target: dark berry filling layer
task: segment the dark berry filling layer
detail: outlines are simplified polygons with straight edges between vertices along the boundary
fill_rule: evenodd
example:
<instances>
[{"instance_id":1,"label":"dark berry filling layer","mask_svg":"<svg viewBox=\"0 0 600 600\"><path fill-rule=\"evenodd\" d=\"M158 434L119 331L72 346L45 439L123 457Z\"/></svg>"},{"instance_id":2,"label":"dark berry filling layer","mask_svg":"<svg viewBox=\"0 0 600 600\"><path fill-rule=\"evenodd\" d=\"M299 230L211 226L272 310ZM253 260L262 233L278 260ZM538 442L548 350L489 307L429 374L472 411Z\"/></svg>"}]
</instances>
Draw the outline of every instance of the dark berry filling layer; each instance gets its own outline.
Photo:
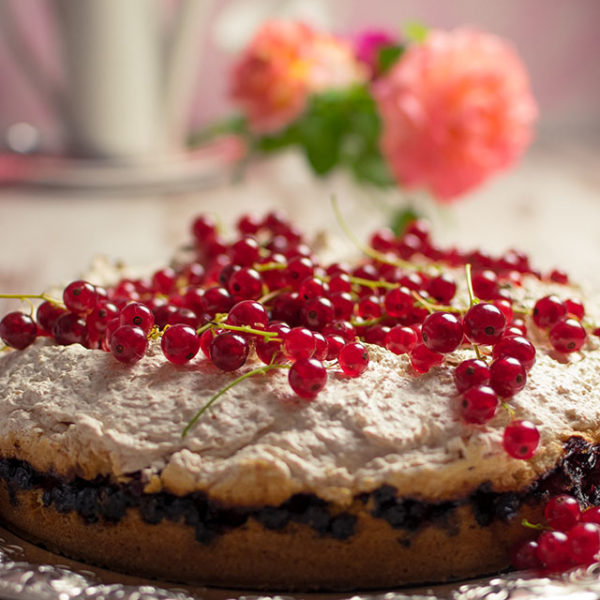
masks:
<instances>
[{"instance_id":1,"label":"dark berry filling layer","mask_svg":"<svg viewBox=\"0 0 600 600\"><path fill-rule=\"evenodd\" d=\"M280 530L290 523L303 523L322 535L345 541L354 534L357 517L347 512L333 512L328 503L313 494L297 494L278 506L266 506L255 508L227 506L210 499L201 491L181 497L165 492L145 494L138 474L126 483L116 484L101 476L91 481L78 478L69 481L36 471L26 462L16 459L0 459L0 478L7 483L12 503L17 503L19 490L41 489L44 506L52 506L60 513L77 512L88 524L100 521L118 522L130 507L138 509L144 521L155 525L164 520L183 523L195 528L196 540L206 544L219 535L254 519L267 529ZM395 488L385 485L370 493L361 494L357 499L364 504L374 517L384 519L394 528L412 532L429 523L445 528L451 534L458 532L455 511L458 506L469 504L479 525L486 526L496 519L507 521L516 515L522 504L560 493L570 493L585 505L600 505L600 445L592 445L574 436L565 444L566 454L558 466L523 491L495 493L489 484L482 485L474 493L460 500L436 503L398 497Z\"/></svg>"}]
</instances>

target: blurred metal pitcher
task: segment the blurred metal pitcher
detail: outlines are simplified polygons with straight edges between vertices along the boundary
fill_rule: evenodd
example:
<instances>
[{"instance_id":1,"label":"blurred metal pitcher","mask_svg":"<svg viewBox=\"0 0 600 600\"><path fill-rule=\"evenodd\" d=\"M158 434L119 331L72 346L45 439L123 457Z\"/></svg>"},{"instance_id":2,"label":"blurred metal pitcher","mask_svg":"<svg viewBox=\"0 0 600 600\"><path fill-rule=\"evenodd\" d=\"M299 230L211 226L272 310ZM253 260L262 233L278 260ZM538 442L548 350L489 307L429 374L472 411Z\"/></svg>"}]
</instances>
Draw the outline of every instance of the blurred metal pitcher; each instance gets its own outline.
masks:
<instances>
[{"instance_id":1,"label":"blurred metal pitcher","mask_svg":"<svg viewBox=\"0 0 600 600\"><path fill-rule=\"evenodd\" d=\"M198 44L212 0L181 0L173 6L174 11L169 22L163 18L163 3L159 0L54 0L50 7L54 14L63 58L66 86L46 98L65 126L67 137L67 151L71 156L111 160L124 163L146 162L157 157L180 151L184 148L189 111L198 62ZM31 78L37 74L31 70L27 75ZM21 51L28 49L22 44Z\"/></svg>"}]
</instances>

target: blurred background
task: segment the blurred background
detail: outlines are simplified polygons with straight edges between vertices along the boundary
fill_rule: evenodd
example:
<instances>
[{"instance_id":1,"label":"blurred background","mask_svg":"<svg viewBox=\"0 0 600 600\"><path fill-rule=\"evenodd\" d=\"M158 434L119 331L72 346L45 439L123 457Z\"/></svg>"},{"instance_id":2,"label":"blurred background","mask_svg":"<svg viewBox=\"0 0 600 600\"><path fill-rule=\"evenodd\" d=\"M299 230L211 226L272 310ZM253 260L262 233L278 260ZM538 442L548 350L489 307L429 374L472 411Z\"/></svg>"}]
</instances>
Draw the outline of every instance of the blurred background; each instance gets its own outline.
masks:
<instances>
[{"instance_id":1,"label":"blurred background","mask_svg":"<svg viewBox=\"0 0 600 600\"><path fill-rule=\"evenodd\" d=\"M264 19L276 17L298 18L338 33L351 33L371 25L397 31L408 20L446 29L471 25L510 39L527 65L541 114L534 143L520 165L465 197L450 212L426 207L443 242L485 246L495 252L515 245L535 255L534 263L545 267L560 266L590 280L600 290L600 237L596 229L600 219L600 2L596 0L505 0L501 2L418 0L126 0L0 0L0 224L0 288L5 291L37 291L80 274L96 254L107 254L137 264L155 264L187 239L187 222L202 210L217 212L226 224L245 211L263 212L274 207L284 207L299 224L312 230L323 226L337 232L327 198L335 192L360 234L381 221L377 198L337 174L318 182L297 156L283 156L250 169L241 185L230 183L231 162L238 156L236 146L220 146L190 154L184 145L190 134L233 110L228 97L228 74L234 59ZM401 202L400 192L387 195L384 202ZM42 165L25 159L44 156Z\"/></svg>"},{"instance_id":2,"label":"blurred background","mask_svg":"<svg viewBox=\"0 0 600 600\"><path fill-rule=\"evenodd\" d=\"M450 28L466 25L474 25L512 40L528 67L542 116L538 130L538 141L562 141L564 137L595 142L600 136L600 76L598 70L600 55L600 38L597 31L600 20L600 3L596 0L526 0L505 0L501 2L418 0L248 0L163 0L143 0L144 10L155 7L159 22L145 25L163 30L163 37L181 10L192 32L189 65L184 66L190 87L187 105L181 108L187 128L194 128L226 113L231 107L227 99L227 73L234 57L248 41L260 23L267 17L297 17L336 32L354 32L369 25L399 31L405 21L419 21L431 27ZM70 0L0 0L2 27L0 38L0 137L6 145L6 136L12 124L23 122L33 125L39 133L39 143L46 151L59 152L68 145L65 117L56 103L57 90L64 89L66 78L65 72L74 57L68 55L68 43L74 43L63 30L68 5L81 4ZM133 44L136 33L131 25L123 34L119 26L108 32L115 52L108 60L126 60L127 46ZM116 3L106 0L104 8L119 15L119 20L137 17L135 10L140 0ZM155 61L164 60L155 48L147 47L146 52L156 54ZM191 3L200 6L200 10L188 8ZM95 26L102 26L97 13Z\"/></svg>"}]
</instances>

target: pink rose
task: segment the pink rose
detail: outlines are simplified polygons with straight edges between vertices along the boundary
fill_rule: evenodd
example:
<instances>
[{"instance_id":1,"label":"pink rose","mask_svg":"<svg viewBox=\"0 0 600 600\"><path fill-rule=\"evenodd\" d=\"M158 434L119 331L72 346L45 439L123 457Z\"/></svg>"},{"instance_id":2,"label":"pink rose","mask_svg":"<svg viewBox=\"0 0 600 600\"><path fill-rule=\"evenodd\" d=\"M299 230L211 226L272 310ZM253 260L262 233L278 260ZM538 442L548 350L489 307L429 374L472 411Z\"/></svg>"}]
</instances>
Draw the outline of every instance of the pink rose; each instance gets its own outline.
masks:
<instances>
[{"instance_id":1,"label":"pink rose","mask_svg":"<svg viewBox=\"0 0 600 600\"><path fill-rule=\"evenodd\" d=\"M532 138L532 127L537 115L536 103L531 93L526 70L519 57L508 43L493 35L468 29L461 29L450 32L431 31L424 43L410 47L388 74L374 84L374 91L382 121L381 150L398 180L405 187L426 186L440 201L449 202L484 181L489 175L512 164L522 153Z\"/></svg>"},{"instance_id":2,"label":"pink rose","mask_svg":"<svg viewBox=\"0 0 600 600\"><path fill-rule=\"evenodd\" d=\"M301 22L269 21L261 27L240 59L234 66L232 76L231 95L247 115L251 126L257 132L272 132L281 129L297 118L304 110L308 97L312 93L332 88L345 86L364 77L363 71L354 57L350 45L331 35L315 31Z\"/></svg>"}]
</instances>

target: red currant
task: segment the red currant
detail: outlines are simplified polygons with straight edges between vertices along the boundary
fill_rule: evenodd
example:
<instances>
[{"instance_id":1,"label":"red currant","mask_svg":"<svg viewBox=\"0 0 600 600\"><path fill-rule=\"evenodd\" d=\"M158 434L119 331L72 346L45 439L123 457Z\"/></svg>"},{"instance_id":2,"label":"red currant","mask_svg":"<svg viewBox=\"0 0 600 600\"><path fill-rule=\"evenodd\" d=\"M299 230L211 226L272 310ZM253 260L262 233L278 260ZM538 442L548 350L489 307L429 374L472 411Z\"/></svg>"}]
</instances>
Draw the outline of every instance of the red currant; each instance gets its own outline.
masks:
<instances>
[{"instance_id":1,"label":"red currant","mask_svg":"<svg viewBox=\"0 0 600 600\"><path fill-rule=\"evenodd\" d=\"M268 314L263 305L258 302L251 300L242 300L233 306L230 310L226 320L228 324L236 326L246 326L255 329L266 329L269 319Z\"/></svg>"},{"instance_id":2,"label":"red currant","mask_svg":"<svg viewBox=\"0 0 600 600\"><path fill-rule=\"evenodd\" d=\"M552 326L549 333L549 340L555 350L564 353L569 353L577 351L581 348L587 339L587 335L584 328L578 320L571 318L566 318L559 321Z\"/></svg>"},{"instance_id":3,"label":"red currant","mask_svg":"<svg viewBox=\"0 0 600 600\"><path fill-rule=\"evenodd\" d=\"M568 542L567 544L569 557L575 564L589 564L595 561L600 551L600 525L593 523L585 522L576 524L567 532Z\"/></svg>"},{"instance_id":4,"label":"red currant","mask_svg":"<svg viewBox=\"0 0 600 600\"><path fill-rule=\"evenodd\" d=\"M249 351L249 345L246 339L242 336L236 333L230 332L224 332L215 336L212 341L210 347L210 356L211 360L216 367L224 371L233 371L239 368L245 364Z\"/></svg>"},{"instance_id":5,"label":"red currant","mask_svg":"<svg viewBox=\"0 0 600 600\"><path fill-rule=\"evenodd\" d=\"M468 310L463 319L464 331L467 337L472 343L479 344L495 344L501 339L506 327L506 318L500 309L492 304L488 303L480 303L474 305Z\"/></svg>"},{"instance_id":6,"label":"red currant","mask_svg":"<svg viewBox=\"0 0 600 600\"><path fill-rule=\"evenodd\" d=\"M508 357L516 358L522 364L526 371L529 371L535 362L536 350L533 344L527 339L520 335L504 336L493 348L493 359Z\"/></svg>"},{"instance_id":7,"label":"red currant","mask_svg":"<svg viewBox=\"0 0 600 600\"><path fill-rule=\"evenodd\" d=\"M488 386L482 385L476 385L466 390L463 394L461 404L461 414L464 421L471 424L483 424L492 419L496 412L499 403L498 398L494 390Z\"/></svg>"},{"instance_id":8,"label":"red currant","mask_svg":"<svg viewBox=\"0 0 600 600\"><path fill-rule=\"evenodd\" d=\"M120 312L119 318L122 325L130 325L139 327L147 334L153 326L155 321L152 311L146 306L138 302L131 302L124 307Z\"/></svg>"},{"instance_id":9,"label":"red currant","mask_svg":"<svg viewBox=\"0 0 600 600\"><path fill-rule=\"evenodd\" d=\"M345 375L352 377L357 377L363 373L367 368L369 363L369 355L365 346L359 342L351 342L344 345L339 351L338 360L339 365Z\"/></svg>"},{"instance_id":10,"label":"red currant","mask_svg":"<svg viewBox=\"0 0 600 600\"><path fill-rule=\"evenodd\" d=\"M44 334L51 334L54 324L59 317L67 312L63 307L48 301L44 301L38 306L36 314L36 319L39 326Z\"/></svg>"},{"instance_id":11,"label":"red currant","mask_svg":"<svg viewBox=\"0 0 600 600\"><path fill-rule=\"evenodd\" d=\"M544 516L549 526L553 529L566 532L577 523L578 523L581 517L581 512L578 501L572 496L564 494L550 498L546 504L544 510Z\"/></svg>"},{"instance_id":12,"label":"red currant","mask_svg":"<svg viewBox=\"0 0 600 600\"><path fill-rule=\"evenodd\" d=\"M16 349L22 350L31 344L37 336L37 325L31 317L21 312L11 312L4 316L0 322L0 336L6 345Z\"/></svg>"},{"instance_id":13,"label":"red currant","mask_svg":"<svg viewBox=\"0 0 600 600\"><path fill-rule=\"evenodd\" d=\"M166 358L171 362L178 365L182 365L188 362L196 356L200 347L200 339L194 328L184 324L177 324L167 328L163 334L161 340L161 348Z\"/></svg>"},{"instance_id":14,"label":"red currant","mask_svg":"<svg viewBox=\"0 0 600 600\"><path fill-rule=\"evenodd\" d=\"M562 569L568 565L569 561L569 556L568 539L565 533L558 531L545 531L538 537L538 547L537 554L540 561L543 566L551 570Z\"/></svg>"},{"instance_id":15,"label":"red currant","mask_svg":"<svg viewBox=\"0 0 600 600\"><path fill-rule=\"evenodd\" d=\"M52 334L57 343L61 345L68 345L78 343L86 347L89 345L89 336L86 321L75 313L67 312L59 317L56 321L53 327Z\"/></svg>"},{"instance_id":16,"label":"red currant","mask_svg":"<svg viewBox=\"0 0 600 600\"><path fill-rule=\"evenodd\" d=\"M316 348L316 342L313 334L309 329L302 327L295 327L287 332L284 336L283 347L285 353L290 359L295 360L303 358L310 358L314 355Z\"/></svg>"},{"instance_id":17,"label":"red currant","mask_svg":"<svg viewBox=\"0 0 600 600\"><path fill-rule=\"evenodd\" d=\"M538 555L538 542L531 540L529 540L517 546L513 551L511 557L511 562L514 568L520 570L526 570L537 569L542 566Z\"/></svg>"},{"instance_id":18,"label":"red currant","mask_svg":"<svg viewBox=\"0 0 600 600\"><path fill-rule=\"evenodd\" d=\"M528 459L532 457L537 449L540 439L540 435L538 429L532 422L525 420L515 420L506 427L503 436L503 446L505 450L510 456L520 459Z\"/></svg>"},{"instance_id":19,"label":"red currant","mask_svg":"<svg viewBox=\"0 0 600 600\"><path fill-rule=\"evenodd\" d=\"M526 371L521 363L516 359L509 356L496 359L490 364L490 385L500 396L505 398L510 397L522 390L526 383L527 379Z\"/></svg>"},{"instance_id":20,"label":"red currant","mask_svg":"<svg viewBox=\"0 0 600 600\"><path fill-rule=\"evenodd\" d=\"M419 340L418 334L416 332L413 328L404 326L396 325L386 334L385 343L386 348L395 354L409 353L417 344Z\"/></svg>"},{"instance_id":21,"label":"red currant","mask_svg":"<svg viewBox=\"0 0 600 600\"><path fill-rule=\"evenodd\" d=\"M387 292L384 298L384 307L387 314L392 317L402 317L407 315L414 308L415 300L410 290L404 286L399 288L395 288Z\"/></svg>"},{"instance_id":22,"label":"red currant","mask_svg":"<svg viewBox=\"0 0 600 600\"><path fill-rule=\"evenodd\" d=\"M422 325L422 336L423 342L430 350L441 353L448 353L453 351L461 344L463 337L463 328L461 320L454 313L444 312L434 312L426 317Z\"/></svg>"},{"instance_id":23,"label":"red currant","mask_svg":"<svg viewBox=\"0 0 600 600\"><path fill-rule=\"evenodd\" d=\"M93 285L86 281L73 281L63 290L63 300L65 305L68 310L76 314L85 316L89 313L96 307L97 301L96 291Z\"/></svg>"},{"instance_id":24,"label":"red currant","mask_svg":"<svg viewBox=\"0 0 600 600\"><path fill-rule=\"evenodd\" d=\"M233 273L229 279L228 286L229 292L234 296L252 300L256 300L261 297L262 293L263 284L261 276L255 269L248 267L243 267Z\"/></svg>"},{"instance_id":25,"label":"red currant","mask_svg":"<svg viewBox=\"0 0 600 600\"><path fill-rule=\"evenodd\" d=\"M410 358L412 367L419 373L426 373L434 366L440 365L443 360L443 355L428 348L422 343L415 346L410 352Z\"/></svg>"},{"instance_id":26,"label":"red currant","mask_svg":"<svg viewBox=\"0 0 600 600\"><path fill-rule=\"evenodd\" d=\"M125 364L133 364L139 361L144 355L146 351L148 342L146 335L141 328L129 325L122 325L115 330L111 335L109 344L111 353L121 362Z\"/></svg>"},{"instance_id":27,"label":"red currant","mask_svg":"<svg viewBox=\"0 0 600 600\"><path fill-rule=\"evenodd\" d=\"M533 311L533 320L536 325L541 328L547 328L552 326L565 316L566 316L567 310L564 304L558 297L551 295L539 299L535 304Z\"/></svg>"},{"instance_id":28,"label":"red currant","mask_svg":"<svg viewBox=\"0 0 600 600\"><path fill-rule=\"evenodd\" d=\"M313 399L325 386L327 379L327 371L321 362L312 358L304 358L296 361L291 367L289 371L288 378L289 383L293 391L302 398L309 400Z\"/></svg>"},{"instance_id":29,"label":"red currant","mask_svg":"<svg viewBox=\"0 0 600 600\"><path fill-rule=\"evenodd\" d=\"M454 371L454 380L457 390L462 393L474 386L484 386L488 384L490 379L490 370L486 363L480 359L468 359L459 364Z\"/></svg>"}]
</instances>

